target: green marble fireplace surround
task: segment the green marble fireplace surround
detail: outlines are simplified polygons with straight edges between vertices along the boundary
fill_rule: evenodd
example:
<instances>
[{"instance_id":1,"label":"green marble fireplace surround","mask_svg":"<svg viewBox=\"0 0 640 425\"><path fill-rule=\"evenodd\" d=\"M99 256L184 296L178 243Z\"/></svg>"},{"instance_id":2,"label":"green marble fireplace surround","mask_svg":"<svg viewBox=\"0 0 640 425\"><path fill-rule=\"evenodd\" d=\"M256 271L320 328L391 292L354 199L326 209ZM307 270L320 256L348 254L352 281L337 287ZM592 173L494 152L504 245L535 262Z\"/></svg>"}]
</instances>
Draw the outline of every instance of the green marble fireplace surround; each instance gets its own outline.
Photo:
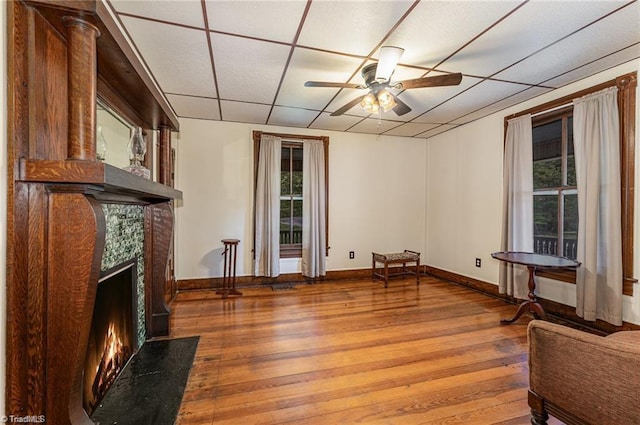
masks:
<instances>
[{"instance_id":1,"label":"green marble fireplace surround","mask_svg":"<svg viewBox=\"0 0 640 425\"><path fill-rule=\"evenodd\" d=\"M137 346L141 347L146 339L145 306L145 296L144 229L144 207L140 205L114 204L101 204L105 216L106 228L105 243L101 263L101 272L104 272L132 259L137 259L136 269L137 279L136 285L137 339Z\"/></svg>"}]
</instances>

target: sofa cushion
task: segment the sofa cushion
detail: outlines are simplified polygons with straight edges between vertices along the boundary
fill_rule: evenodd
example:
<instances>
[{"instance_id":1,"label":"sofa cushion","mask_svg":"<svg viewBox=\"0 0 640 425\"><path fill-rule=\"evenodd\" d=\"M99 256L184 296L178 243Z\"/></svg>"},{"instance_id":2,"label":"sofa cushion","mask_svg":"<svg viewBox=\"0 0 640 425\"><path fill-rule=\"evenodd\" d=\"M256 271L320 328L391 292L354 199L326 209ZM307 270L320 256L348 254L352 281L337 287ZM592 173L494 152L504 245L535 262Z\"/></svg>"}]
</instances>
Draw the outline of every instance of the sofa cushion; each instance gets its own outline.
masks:
<instances>
[{"instance_id":1,"label":"sofa cushion","mask_svg":"<svg viewBox=\"0 0 640 425\"><path fill-rule=\"evenodd\" d=\"M614 340L618 342L622 342L636 344L640 344L640 331L619 331L621 332L616 332L609 335L606 338L610 340Z\"/></svg>"}]
</instances>

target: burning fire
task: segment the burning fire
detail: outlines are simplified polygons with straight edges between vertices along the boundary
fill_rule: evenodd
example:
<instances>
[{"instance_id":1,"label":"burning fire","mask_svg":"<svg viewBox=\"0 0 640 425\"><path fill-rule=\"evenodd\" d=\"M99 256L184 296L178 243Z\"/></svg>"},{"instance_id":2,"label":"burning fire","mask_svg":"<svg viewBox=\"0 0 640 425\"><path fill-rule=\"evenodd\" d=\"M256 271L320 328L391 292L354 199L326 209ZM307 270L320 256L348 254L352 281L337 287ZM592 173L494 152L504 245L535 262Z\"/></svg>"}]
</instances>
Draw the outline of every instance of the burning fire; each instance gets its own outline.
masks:
<instances>
[{"instance_id":1,"label":"burning fire","mask_svg":"<svg viewBox=\"0 0 640 425\"><path fill-rule=\"evenodd\" d=\"M127 357L127 350L116 330L115 324L112 321L109 325L104 344L104 351L101 359L96 369L96 374L92 388L94 395L103 395L111 385L125 364Z\"/></svg>"}]
</instances>

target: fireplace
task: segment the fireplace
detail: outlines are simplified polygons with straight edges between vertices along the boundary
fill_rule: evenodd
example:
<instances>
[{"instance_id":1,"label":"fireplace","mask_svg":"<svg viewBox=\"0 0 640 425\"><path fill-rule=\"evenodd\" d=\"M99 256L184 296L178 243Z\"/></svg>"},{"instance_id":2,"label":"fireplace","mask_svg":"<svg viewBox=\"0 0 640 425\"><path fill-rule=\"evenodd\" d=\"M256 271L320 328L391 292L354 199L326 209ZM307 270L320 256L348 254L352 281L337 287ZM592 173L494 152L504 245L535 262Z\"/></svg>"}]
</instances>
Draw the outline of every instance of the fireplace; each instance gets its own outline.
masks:
<instances>
[{"instance_id":1,"label":"fireplace","mask_svg":"<svg viewBox=\"0 0 640 425\"><path fill-rule=\"evenodd\" d=\"M47 423L62 425L91 424L83 404L84 365L90 336L94 304L102 272L133 257L137 258L137 342L169 335L170 310L166 303L167 265L172 244L173 210L171 200L183 198L181 192L165 185L170 164L165 154L158 157L160 182L144 179L97 160L95 139L97 98L118 110L130 122L145 129L159 144L161 152L171 152L171 131L179 131L179 121L168 102L158 89L120 28L108 1L26 1L7 2L8 56L8 92L12 94L7 114L8 148L6 311L6 374L5 413L19 417L45 415ZM106 203L136 207L140 231L135 235L139 254L119 258L103 266L108 217L103 207ZM122 241L131 228L123 224L123 234L115 238ZM103 343L109 332L108 326L101 337Z\"/></svg>"},{"instance_id":2,"label":"fireplace","mask_svg":"<svg viewBox=\"0 0 640 425\"><path fill-rule=\"evenodd\" d=\"M83 406L89 416L91 415L126 364L138 348L137 339L136 300L137 262L134 258L101 273L101 277L98 283L87 349L84 363L83 384Z\"/></svg>"}]
</instances>

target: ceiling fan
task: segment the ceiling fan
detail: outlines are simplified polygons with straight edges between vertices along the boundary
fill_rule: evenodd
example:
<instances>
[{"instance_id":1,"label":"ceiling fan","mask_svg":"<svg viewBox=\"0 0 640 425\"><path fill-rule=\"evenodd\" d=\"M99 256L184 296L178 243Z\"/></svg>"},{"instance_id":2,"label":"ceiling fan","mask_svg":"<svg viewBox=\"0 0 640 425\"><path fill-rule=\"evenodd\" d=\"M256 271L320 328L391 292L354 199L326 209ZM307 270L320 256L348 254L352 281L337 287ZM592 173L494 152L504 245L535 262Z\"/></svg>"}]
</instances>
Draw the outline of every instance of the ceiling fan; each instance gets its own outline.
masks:
<instances>
[{"instance_id":1,"label":"ceiling fan","mask_svg":"<svg viewBox=\"0 0 640 425\"><path fill-rule=\"evenodd\" d=\"M319 87L365 89L370 90L367 94L357 97L332 113L331 116L337 116L342 115L358 103L368 112L372 113L393 110L399 117L411 111L410 107L390 92L390 89L402 90L415 88L458 85L462 79L462 73L456 73L392 82L390 79L401 56L404 51L401 47L385 46L380 49L379 61L364 67L361 72L365 85L350 83L344 83L309 81L305 82L305 87Z\"/></svg>"}]
</instances>

